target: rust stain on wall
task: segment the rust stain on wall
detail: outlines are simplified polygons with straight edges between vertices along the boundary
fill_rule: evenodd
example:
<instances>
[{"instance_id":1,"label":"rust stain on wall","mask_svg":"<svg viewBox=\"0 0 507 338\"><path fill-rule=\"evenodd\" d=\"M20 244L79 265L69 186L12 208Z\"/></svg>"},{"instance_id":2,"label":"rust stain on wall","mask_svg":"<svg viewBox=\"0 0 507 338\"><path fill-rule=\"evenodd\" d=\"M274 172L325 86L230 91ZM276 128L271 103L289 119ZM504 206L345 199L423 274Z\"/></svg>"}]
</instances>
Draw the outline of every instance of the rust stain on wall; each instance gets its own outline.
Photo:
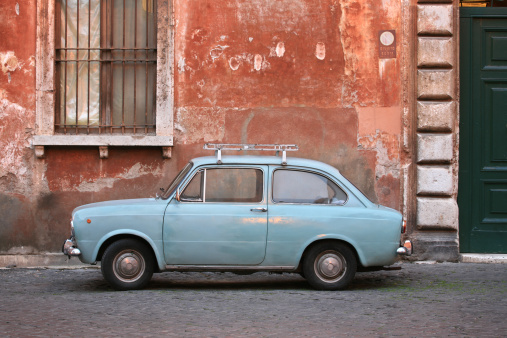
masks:
<instances>
[{"instance_id":1,"label":"rust stain on wall","mask_svg":"<svg viewBox=\"0 0 507 338\"><path fill-rule=\"evenodd\" d=\"M175 129L179 142L184 144L191 143L203 143L222 140L225 132L225 109L221 108L207 108L201 109L193 107L184 107L177 110L175 122Z\"/></svg>"},{"instance_id":2,"label":"rust stain on wall","mask_svg":"<svg viewBox=\"0 0 507 338\"><path fill-rule=\"evenodd\" d=\"M0 74L0 90L2 97L27 109L31 110L35 110L35 98L34 77L35 61L34 63L36 30L35 27L36 1L32 0L23 2L12 0L5 0L0 2L0 34L2 41L0 48L0 60L2 72ZM33 122L30 118L29 122Z\"/></svg>"},{"instance_id":3,"label":"rust stain on wall","mask_svg":"<svg viewBox=\"0 0 507 338\"><path fill-rule=\"evenodd\" d=\"M176 57L180 66L176 78L177 105L235 107L277 106L284 100L287 105L304 104L322 106L336 105L340 101L343 70L343 52L339 42L339 33L336 26L340 13L337 1L326 1L318 2L286 0L282 1L259 0L255 1L225 1L219 2L207 0L182 4L176 7L176 16L179 23L176 33ZM326 43L326 56L324 63L314 56L317 43ZM227 46L218 57L212 58L210 52L220 46ZM194 84L201 79L207 79L206 86L202 90Z\"/></svg>"},{"instance_id":4,"label":"rust stain on wall","mask_svg":"<svg viewBox=\"0 0 507 338\"><path fill-rule=\"evenodd\" d=\"M78 148L74 149L64 148L50 148L46 155L47 169L46 175L50 192L65 192L69 191L80 192L99 192L105 189L112 189L119 181L128 181L133 182L137 179L147 175L152 178L161 175L162 163L155 155L160 156L160 149L138 148L128 152L130 156L124 153L127 149L113 147L109 149L109 157L106 161L98 159L98 149L94 148ZM128 196L137 195L142 192L135 189L127 192ZM114 192L121 195L122 193Z\"/></svg>"},{"instance_id":5,"label":"rust stain on wall","mask_svg":"<svg viewBox=\"0 0 507 338\"><path fill-rule=\"evenodd\" d=\"M33 159L30 153L30 143L32 135L32 130L29 126L30 118L34 113L19 105L11 102L3 98L0 102L0 149L2 149L2 159L0 162L0 182L7 182L8 190L15 193L22 194L29 194L31 189L31 183Z\"/></svg>"}]
</instances>

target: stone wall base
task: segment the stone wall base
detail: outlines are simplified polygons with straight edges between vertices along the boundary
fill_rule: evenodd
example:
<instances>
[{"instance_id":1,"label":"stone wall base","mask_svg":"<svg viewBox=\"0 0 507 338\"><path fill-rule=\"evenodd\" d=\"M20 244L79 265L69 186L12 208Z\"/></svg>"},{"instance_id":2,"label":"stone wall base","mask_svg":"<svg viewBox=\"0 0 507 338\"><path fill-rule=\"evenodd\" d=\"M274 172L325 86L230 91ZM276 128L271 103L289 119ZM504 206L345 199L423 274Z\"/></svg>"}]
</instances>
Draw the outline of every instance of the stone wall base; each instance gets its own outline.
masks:
<instances>
[{"instance_id":1,"label":"stone wall base","mask_svg":"<svg viewBox=\"0 0 507 338\"><path fill-rule=\"evenodd\" d=\"M0 255L0 268L30 268L39 267L43 268L52 267L56 267L69 268L74 267L76 268L91 267L91 265L81 263L79 259L74 257L70 259L61 253L43 253L45 254L21 255Z\"/></svg>"},{"instance_id":2,"label":"stone wall base","mask_svg":"<svg viewBox=\"0 0 507 338\"><path fill-rule=\"evenodd\" d=\"M461 254L460 257L460 262L467 263L486 263L503 264L507 264L507 254L470 254L466 253L468 254Z\"/></svg>"},{"instance_id":3,"label":"stone wall base","mask_svg":"<svg viewBox=\"0 0 507 338\"><path fill-rule=\"evenodd\" d=\"M425 260L453 262L458 262L460 257L459 252L459 243L458 234L454 232L448 233L426 233L414 234L410 237L413 243L414 250L413 255L408 258L411 260L421 261Z\"/></svg>"}]
</instances>

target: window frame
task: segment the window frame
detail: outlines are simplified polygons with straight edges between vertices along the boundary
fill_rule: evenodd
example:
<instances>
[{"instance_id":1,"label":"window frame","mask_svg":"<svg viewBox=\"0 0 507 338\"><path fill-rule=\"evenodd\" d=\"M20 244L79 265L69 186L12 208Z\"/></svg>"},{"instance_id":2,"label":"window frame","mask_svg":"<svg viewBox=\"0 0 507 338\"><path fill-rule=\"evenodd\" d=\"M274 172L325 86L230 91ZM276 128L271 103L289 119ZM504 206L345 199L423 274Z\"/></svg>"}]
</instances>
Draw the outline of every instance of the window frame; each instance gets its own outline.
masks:
<instances>
[{"instance_id":1,"label":"window frame","mask_svg":"<svg viewBox=\"0 0 507 338\"><path fill-rule=\"evenodd\" d=\"M346 206L350 199L349 194L346 189L344 189L342 185L338 184L337 181L324 173L317 171L304 168L277 168L272 171L271 178L271 193L270 195L271 203L279 205L302 205L325 206ZM287 202L276 202L274 199L274 190L275 178L274 178L276 171L295 171L304 172L317 175L325 178L335 184L338 188L342 190L346 196L346 200L341 204L331 204L309 203Z\"/></svg>"},{"instance_id":2,"label":"window frame","mask_svg":"<svg viewBox=\"0 0 507 338\"><path fill-rule=\"evenodd\" d=\"M219 204L239 204L243 203L248 204L258 204L260 205L265 204L267 194L266 187L266 178L267 172L262 167L254 166L250 167L242 166L213 166L209 167L198 167L185 184L181 186L180 191L181 191L180 195L181 197L190 183L199 172L203 171L203 174L201 178L201 186L202 200L187 200L180 198L180 203L196 203ZM214 201L212 202L206 201L206 173L207 169L213 170L216 169L245 169L258 170L262 173L262 177L261 181L262 185L262 199L258 202L236 202Z\"/></svg>"},{"instance_id":3,"label":"window frame","mask_svg":"<svg viewBox=\"0 0 507 338\"><path fill-rule=\"evenodd\" d=\"M172 195L176 192L179 186L193 168L194 165L192 161L189 161L174 178L164 191L162 189L162 194L159 196L164 200L166 200ZM158 195L158 190L156 194Z\"/></svg>"},{"instance_id":4,"label":"window frame","mask_svg":"<svg viewBox=\"0 0 507 338\"><path fill-rule=\"evenodd\" d=\"M180 197L180 202L201 203L205 202L205 184L206 168L202 168L197 170L196 170L191 177L185 184L181 190ZM184 198L183 196L187 188L194 179L199 173L203 173L201 174L200 185L200 191L201 197L202 198L193 200Z\"/></svg>"},{"instance_id":5,"label":"window frame","mask_svg":"<svg viewBox=\"0 0 507 338\"><path fill-rule=\"evenodd\" d=\"M36 78L36 118L35 133L32 144L35 149L35 155L39 158L43 158L45 154L44 146L98 146L100 158L108 158L108 146L151 146L162 147L162 157L170 158L173 144L174 76L174 11L173 0L157 1L157 49L155 121L156 125L155 135L132 134L108 134L92 135L82 134L72 135L55 133L56 89L57 81L55 69L56 53L55 49L56 21L56 0L37 0Z\"/></svg>"}]
</instances>

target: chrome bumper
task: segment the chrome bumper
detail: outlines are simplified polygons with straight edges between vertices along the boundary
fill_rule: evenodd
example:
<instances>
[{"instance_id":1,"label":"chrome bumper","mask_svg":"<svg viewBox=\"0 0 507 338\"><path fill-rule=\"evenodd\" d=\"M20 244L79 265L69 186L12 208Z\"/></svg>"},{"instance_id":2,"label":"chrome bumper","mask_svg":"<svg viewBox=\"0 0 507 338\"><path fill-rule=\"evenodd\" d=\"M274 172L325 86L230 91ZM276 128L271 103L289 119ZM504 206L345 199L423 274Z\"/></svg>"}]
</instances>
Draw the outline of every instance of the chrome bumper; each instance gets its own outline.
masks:
<instances>
[{"instance_id":1,"label":"chrome bumper","mask_svg":"<svg viewBox=\"0 0 507 338\"><path fill-rule=\"evenodd\" d=\"M81 255L81 251L77 248L76 249L75 244L72 237L71 238L66 240L63 245L62 250L65 256L66 255L70 257L73 256L77 256Z\"/></svg>"},{"instance_id":2,"label":"chrome bumper","mask_svg":"<svg viewBox=\"0 0 507 338\"><path fill-rule=\"evenodd\" d=\"M410 240L406 240L403 244L403 246L401 246L396 250L397 254L406 256L410 256L412 254L413 250L413 246L411 241Z\"/></svg>"}]
</instances>

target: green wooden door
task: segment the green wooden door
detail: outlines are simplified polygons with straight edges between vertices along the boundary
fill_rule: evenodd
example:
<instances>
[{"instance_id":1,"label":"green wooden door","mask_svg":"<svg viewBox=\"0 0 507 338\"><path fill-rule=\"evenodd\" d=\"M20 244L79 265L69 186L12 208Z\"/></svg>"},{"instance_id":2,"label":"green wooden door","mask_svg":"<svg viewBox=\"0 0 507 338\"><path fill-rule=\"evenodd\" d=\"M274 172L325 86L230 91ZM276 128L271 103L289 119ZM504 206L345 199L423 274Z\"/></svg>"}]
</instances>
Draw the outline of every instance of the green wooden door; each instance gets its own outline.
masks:
<instances>
[{"instance_id":1,"label":"green wooden door","mask_svg":"<svg viewBox=\"0 0 507 338\"><path fill-rule=\"evenodd\" d=\"M486 8L480 9L462 8L460 12L460 56L460 158L458 202L460 210L460 252L489 253L507 253L507 8Z\"/></svg>"}]
</instances>

